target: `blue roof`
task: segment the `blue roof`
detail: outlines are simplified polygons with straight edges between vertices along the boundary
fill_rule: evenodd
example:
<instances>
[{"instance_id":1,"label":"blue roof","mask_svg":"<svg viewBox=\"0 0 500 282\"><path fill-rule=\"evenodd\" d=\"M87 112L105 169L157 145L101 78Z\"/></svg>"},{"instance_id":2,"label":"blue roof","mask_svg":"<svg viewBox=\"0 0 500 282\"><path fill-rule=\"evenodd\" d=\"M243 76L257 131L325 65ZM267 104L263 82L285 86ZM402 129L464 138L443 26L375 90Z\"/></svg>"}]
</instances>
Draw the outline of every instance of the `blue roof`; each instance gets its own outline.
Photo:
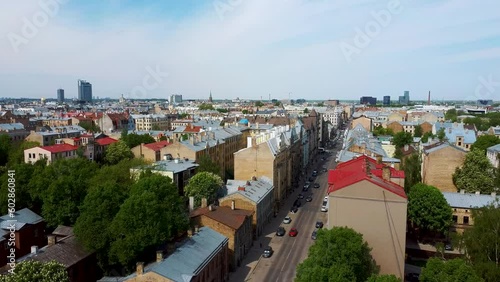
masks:
<instances>
[{"instance_id":1,"label":"blue roof","mask_svg":"<svg viewBox=\"0 0 500 282\"><path fill-rule=\"evenodd\" d=\"M449 205L453 208L481 208L489 205L495 202L495 200L500 199L500 197L487 194L458 193L448 192L442 192L445 198Z\"/></svg>"},{"instance_id":2,"label":"blue roof","mask_svg":"<svg viewBox=\"0 0 500 282\"><path fill-rule=\"evenodd\" d=\"M487 148L487 151L500 153L500 144L498 144Z\"/></svg>"},{"instance_id":3,"label":"blue roof","mask_svg":"<svg viewBox=\"0 0 500 282\"><path fill-rule=\"evenodd\" d=\"M25 208L15 212L13 217L12 217L8 214L0 217L0 228L8 228L9 225L15 221L16 229L17 230L21 229L24 225L29 224L36 224L44 220L43 219L43 218L27 208Z\"/></svg>"},{"instance_id":4,"label":"blue roof","mask_svg":"<svg viewBox=\"0 0 500 282\"><path fill-rule=\"evenodd\" d=\"M247 124L248 126L249 122L248 119L242 119L238 122L241 124Z\"/></svg>"},{"instance_id":5,"label":"blue roof","mask_svg":"<svg viewBox=\"0 0 500 282\"><path fill-rule=\"evenodd\" d=\"M198 230L200 231L182 243L184 244L176 249L174 253L161 262L148 265L144 270L144 275L148 272L153 272L159 275L174 281L191 281L192 277L196 277L203 268L219 251L228 242L228 238L208 227L203 227ZM131 279L137 275L134 273L126 278Z\"/></svg>"}]
</instances>

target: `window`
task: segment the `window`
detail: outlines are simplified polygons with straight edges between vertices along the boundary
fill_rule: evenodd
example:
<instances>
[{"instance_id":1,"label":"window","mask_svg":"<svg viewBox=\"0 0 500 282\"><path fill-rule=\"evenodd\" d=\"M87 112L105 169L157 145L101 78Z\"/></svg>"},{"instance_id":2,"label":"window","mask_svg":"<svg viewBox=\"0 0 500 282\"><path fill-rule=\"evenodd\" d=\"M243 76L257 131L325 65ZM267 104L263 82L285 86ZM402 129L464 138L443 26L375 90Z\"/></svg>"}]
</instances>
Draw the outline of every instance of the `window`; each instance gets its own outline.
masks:
<instances>
[{"instance_id":1,"label":"window","mask_svg":"<svg viewBox=\"0 0 500 282\"><path fill-rule=\"evenodd\" d=\"M34 236L35 238L38 237L38 229L35 229L34 232Z\"/></svg>"},{"instance_id":2,"label":"window","mask_svg":"<svg viewBox=\"0 0 500 282\"><path fill-rule=\"evenodd\" d=\"M457 223L458 219L459 218L455 215L453 215L453 219L452 219L454 223Z\"/></svg>"},{"instance_id":3,"label":"window","mask_svg":"<svg viewBox=\"0 0 500 282\"><path fill-rule=\"evenodd\" d=\"M468 216L464 216L463 219L463 223L464 225L468 225L469 223L469 217Z\"/></svg>"}]
</instances>

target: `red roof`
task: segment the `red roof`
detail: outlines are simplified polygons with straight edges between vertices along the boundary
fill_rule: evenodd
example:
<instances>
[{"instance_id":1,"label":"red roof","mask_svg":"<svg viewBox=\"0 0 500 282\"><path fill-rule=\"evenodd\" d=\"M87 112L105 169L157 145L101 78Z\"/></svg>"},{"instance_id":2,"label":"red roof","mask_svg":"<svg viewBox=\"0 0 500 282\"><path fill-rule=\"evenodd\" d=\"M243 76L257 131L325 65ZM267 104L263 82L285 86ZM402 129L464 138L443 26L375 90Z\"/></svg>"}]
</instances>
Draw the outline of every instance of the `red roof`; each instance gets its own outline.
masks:
<instances>
[{"instance_id":1,"label":"red roof","mask_svg":"<svg viewBox=\"0 0 500 282\"><path fill-rule=\"evenodd\" d=\"M95 141L98 145L103 146L109 145L113 143L118 142L118 140L108 137L103 137L105 138L96 139Z\"/></svg>"},{"instance_id":2,"label":"red roof","mask_svg":"<svg viewBox=\"0 0 500 282\"><path fill-rule=\"evenodd\" d=\"M78 146L74 146L69 144L57 144L55 145L39 147L41 148L48 151L52 153L57 153L70 151L77 150L78 148Z\"/></svg>"},{"instance_id":3,"label":"red roof","mask_svg":"<svg viewBox=\"0 0 500 282\"><path fill-rule=\"evenodd\" d=\"M200 132L202 128L202 126L186 126L186 127L184 131L185 132Z\"/></svg>"},{"instance_id":4,"label":"red roof","mask_svg":"<svg viewBox=\"0 0 500 282\"><path fill-rule=\"evenodd\" d=\"M329 171L328 179L329 187L328 194L364 180L368 181L379 186L384 189L404 198L408 198L402 187L393 182L384 180L382 177L382 170L381 165L377 164L376 161L366 156L362 156L355 159L339 164L336 169ZM398 178L404 177L404 171L400 171L390 167L391 171L391 177ZM369 168L370 173L367 173L367 165Z\"/></svg>"},{"instance_id":5,"label":"red roof","mask_svg":"<svg viewBox=\"0 0 500 282\"><path fill-rule=\"evenodd\" d=\"M148 148L154 151L158 151L167 146L172 144L165 140L163 141L161 141L153 143L145 144L144 147Z\"/></svg>"}]
</instances>

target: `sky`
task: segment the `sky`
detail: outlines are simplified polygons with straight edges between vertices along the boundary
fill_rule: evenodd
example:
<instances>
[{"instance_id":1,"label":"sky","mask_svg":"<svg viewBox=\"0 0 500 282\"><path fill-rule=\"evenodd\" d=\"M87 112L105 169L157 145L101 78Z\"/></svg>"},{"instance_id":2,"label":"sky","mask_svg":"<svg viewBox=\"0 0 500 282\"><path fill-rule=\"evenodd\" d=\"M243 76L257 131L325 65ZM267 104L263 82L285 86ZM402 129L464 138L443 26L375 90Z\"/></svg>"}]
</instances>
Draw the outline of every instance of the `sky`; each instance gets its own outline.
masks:
<instances>
[{"instance_id":1,"label":"sky","mask_svg":"<svg viewBox=\"0 0 500 282\"><path fill-rule=\"evenodd\" d=\"M483 0L479 3L468 0L247 0L185 0L179 1L85 0L22 0L24 1L0 1L0 97L14 97L55 98L57 88L64 88L66 98L77 98L77 79L91 82L94 96L117 98L123 95L130 99L165 98L172 94L182 94L184 99L207 99L211 91L214 99L297 99L322 100L331 99L352 100L364 96L382 97L389 94L394 101L406 90L410 91L410 99L425 101L430 90L432 100L453 100L500 99L500 2L496 0Z\"/></svg>"}]
</instances>

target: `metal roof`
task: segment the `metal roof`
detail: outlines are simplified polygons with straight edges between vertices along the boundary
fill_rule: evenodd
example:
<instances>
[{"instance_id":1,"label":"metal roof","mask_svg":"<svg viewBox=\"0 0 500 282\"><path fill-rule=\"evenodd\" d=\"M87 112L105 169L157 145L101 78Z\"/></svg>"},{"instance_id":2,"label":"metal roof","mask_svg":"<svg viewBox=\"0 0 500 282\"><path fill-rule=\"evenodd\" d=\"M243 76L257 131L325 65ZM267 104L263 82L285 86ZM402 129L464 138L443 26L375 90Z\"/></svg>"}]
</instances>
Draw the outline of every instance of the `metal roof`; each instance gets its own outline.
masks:
<instances>
[{"instance_id":1,"label":"metal roof","mask_svg":"<svg viewBox=\"0 0 500 282\"><path fill-rule=\"evenodd\" d=\"M14 213L14 217L10 217L9 214L1 216L0 218L0 222L8 221L11 220L15 220L19 223L34 224L36 224L44 220L43 219L43 218L29 209L28 208L24 208L20 210L19 210Z\"/></svg>"},{"instance_id":2,"label":"metal roof","mask_svg":"<svg viewBox=\"0 0 500 282\"><path fill-rule=\"evenodd\" d=\"M446 192L442 192L445 198L449 205L453 208L479 208L487 206L492 203L496 200L500 200L500 196L485 194L460 193Z\"/></svg>"},{"instance_id":3,"label":"metal roof","mask_svg":"<svg viewBox=\"0 0 500 282\"><path fill-rule=\"evenodd\" d=\"M500 144L498 144L487 148L488 153L489 152L500 153Z\"/></svg>"},{"instance_id":4,"label":"metal roof","mask_svg":"<svg viewBox=\"0 0 500 282\"><path fill-rule=\"evenodd\" d=\"M247 185L247 181L241 180L227 180L226 187L229 195L234 193L238 193L242 195L255 203L259 203L267 194L272 193L273 189L273 185L272 180L264 176L260 176L258 180L249 180L250 185ZM239 191L237 187L244 187L246 191Z\"/></svg>"}]
</instances>

